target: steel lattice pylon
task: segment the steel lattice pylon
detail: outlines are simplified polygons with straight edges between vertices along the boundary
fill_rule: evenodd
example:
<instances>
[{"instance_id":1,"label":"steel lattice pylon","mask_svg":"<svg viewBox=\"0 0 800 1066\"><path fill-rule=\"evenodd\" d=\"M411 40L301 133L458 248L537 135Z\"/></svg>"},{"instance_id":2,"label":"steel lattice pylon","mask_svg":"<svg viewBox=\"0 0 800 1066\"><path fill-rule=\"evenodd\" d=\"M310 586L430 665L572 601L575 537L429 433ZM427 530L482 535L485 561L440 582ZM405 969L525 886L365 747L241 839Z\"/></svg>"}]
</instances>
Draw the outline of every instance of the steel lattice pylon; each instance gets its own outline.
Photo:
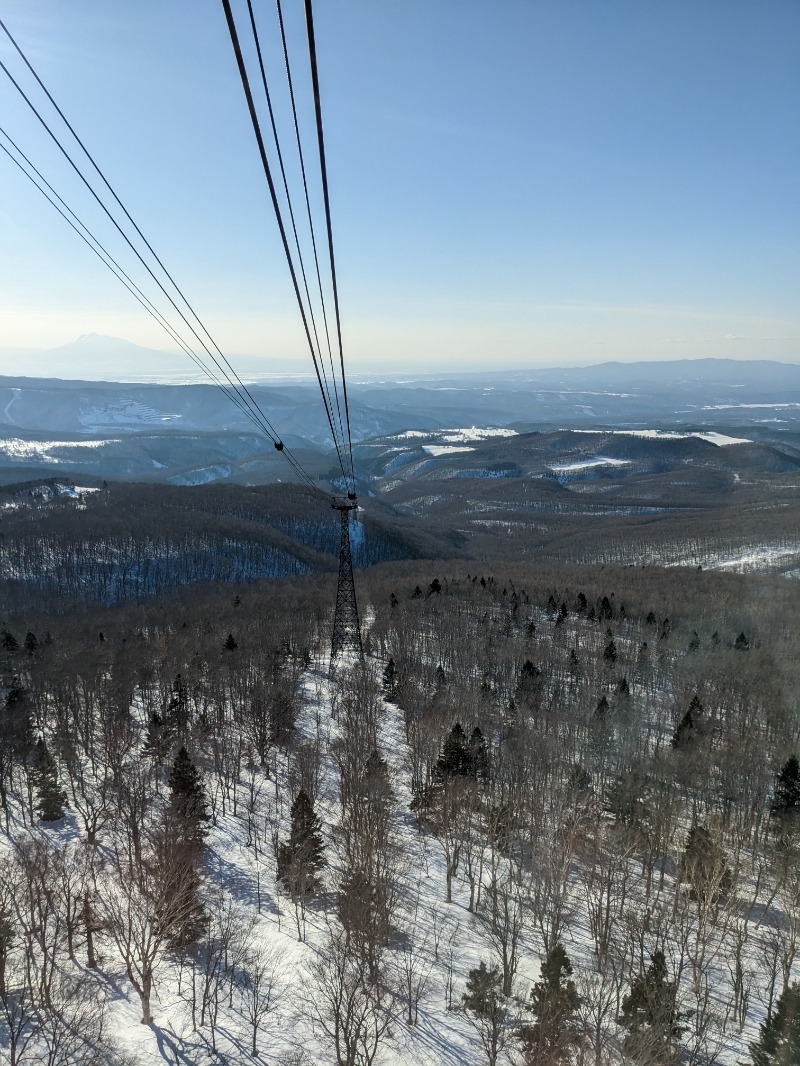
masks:
<instances>
[{"instance_id":1,"label":"steel lattice pylon","mask_svg":"<svg viewBox=\"0 0 800 1066\"><path fill-rule=\"evenodd\" d=\"M339 511L341 524L340 557L331 653L332 664L345 650L353 650L363 661L363 651L358 610L354 582L349 527L350 513L357 509L357 501L351 497L334 497L332 503L333 509Z\"/></svg>"}]
</instances>

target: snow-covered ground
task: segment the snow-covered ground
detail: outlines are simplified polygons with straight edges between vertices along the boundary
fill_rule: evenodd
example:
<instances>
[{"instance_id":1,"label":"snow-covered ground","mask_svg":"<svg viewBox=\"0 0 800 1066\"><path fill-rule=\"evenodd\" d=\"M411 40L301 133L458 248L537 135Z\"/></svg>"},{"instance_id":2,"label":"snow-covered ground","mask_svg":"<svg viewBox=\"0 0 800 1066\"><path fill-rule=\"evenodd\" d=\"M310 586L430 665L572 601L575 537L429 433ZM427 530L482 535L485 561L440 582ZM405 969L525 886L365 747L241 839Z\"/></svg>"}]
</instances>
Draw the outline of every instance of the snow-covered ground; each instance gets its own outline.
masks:
<instances>
[{"instance_id":1,"label":"snow-covered ground","mask_svg":"<svg viewBox=\"0 0 800 1066\"><path fill-rule=\"evenodd\" d=\"M78 415L78 422L89 432L100 432L116 425L136 428L160 426L182 421L183 416L179 414L162 414L151 407L135 400L123 398L100 407L89 408Z\"/></svg>"},{"instance_id":2,"label":"snow-covered ground","mask_svg":"<svg viewBox=\"0 0 800 1066\"><path fill-rule=\"evenodd\" d=\"M260 1061L277 1066L301 1050L306 1057L294 1061L324 1066L335 1061L331 1044L315 1017L315 995L343 868L340 847L340 773L337 759L343 734L341 689L321 657L301 674L302 700L293 755L273 749L266 767L250 764L240 748L236 771L224 777L209 764L205 782L214 817L206 845L202 899L213 922L230 912L247 935L249 956L270 959L278 976L273 1007L262 1023L259 1060L251 1058L242 990L223 982L216 1028L191 1021L202 979L202 952L179 959L164 953L156 970L152 1025L141 1025L139 1002L107 932L97 931L101 958L97 978L110 1006L105 1026L137 1066L213 1066ZM393 1019L374 1063L378 1066L478 1066L486 1061L471 1020L458 1008L469 971L482 960L496 961L482 919L470 910L464 856L454 874L452 901L445 902L445 855L439 835L419 823L412 811L411 753L402 707L376 697L380 754L387 760L392 791L391 817L398 886L391 940L385 951L387 973L393 977ZM644 855L632 840L627 847L602 807L568 810L554 802L553 810L543 806L542 839L562 842L583 817L586 838L598 842L591 855L580 847L570 851L564 885L566 920L562 937L585 994L595 994L606 974L597 966L589 908L613 904L618 936L640 936L639 949L645 956L646 946L682 912L686 939L681 990L681 1009L691 1009L693 992L688 960L699 947L701 932L693 919L694 904L674 881L677 858L690 825L688 811L675 835L675 865L670 863L661 887L643 899ZM702 981L713 1008L713 1031L698 1063L739 1063L763 1013L758 982L772 929L765 910L763 924L751 917L756 898L767 899L770 887L742 872L737 892L743 905L724 920L743 922L747 939L742 956L754 998L743 1032L730 1017L729 959L720 946L730 929L722 924L708 941L712 955L703 959ZM274 841L288 837L288 806L302 771L314 779L315 807L322 823L328 863L323 890L302 916L277 888ZM671 711L675 701L670 666L670 644L658 651L657 683L637 694L636 706L652 746L669 751ZM542 938L529 909L524 914L510 1010L522 1019L532 982L538 978ZM74 813L53 827L26 826L12 816L10 835L0 834L0 858L9 853L11 837L47 840L68 850L77 846L81 834ZM396 980L412 955L425 984L416 1025L406 1023L404 998ZM527 618L536 625L535 647L544 660L567 627L556 628L555 612L530 607ZM614 851L626 878L622 902L610 880L607 901L596 883L605 850ZM614 634L620 657L631 664L641 646L642 626L617 619ZM564 647L576 646L583 658L605 630L583 618L566 623L574 626ZM527 908L541 870L521 864L513 867ZM506 612L481 604L475 615L497 631ZM621 1062L613 1010L605 1025L612 1034L606 1063ZM511 867L508 853L485 842L486 862ZM113 827L108 827L97 850L98 867L110 859ZM132 706L141 736L148 716L141 695ZM369 659L366 667L376 681L385 662ZM363 612L366 627L372 626L376 613L368 603ZM123 756L132 763L141 761L139 744ZM216 737L214 743L241 739L234 734Z\"/></svg>"},{"instance_id":3,"label":"snow-covered ground","mask_svg":"<svg viewBox=\"0 0 800 1066\"><path fill-rule=\"evenodd\" d=\"M568 463L548 466L550 470L557 473L563 473L579 471L597 467L612 466L610 467L629 465L630 460L625 460L600 456L595 458Z\"/></svg>"},{"instance_id":4,"label":"snow-covered ground","mask_svg":"<svg viewBox=\"0 0 800 1066\"><path fill-rule=\"evenodd\" d=\"M741 550L733 553L722 554L718 557L709 559L705 565L708 569L726 569L741 573L769 571L779 569L792 562L800 559L800 540L791 545L774 546L766 544Z\"/></svg>"},{"instance_id":5,"label":"snow-covered ground","mask_svg":"<svg viewBox=\"0 0 800 1066\"><path fill-rule=\"evenodd\" d=\"M500 427L479 427L474 426L459 429L422 431L423 430L408 430L398 434L393 434L391 439L424 439L439 438L443 443L451 444L514 436L518 435L516 430Z\"/></svg>"},{"instance_id":6,"label":"snow-covered ground","mask_svg":"<svg viewBox=\"0 0 800 1066\"><path fill-rule=\"evenodd\" d=\"M747 403L706 405L701 408L703 410L721 410L744 409L796 409L800 408L800 403L796 402L791 402L779 403Z\"/></svg>"},{"instance_id":7,"label":"snow-covered ground","mask_svg":"<svg viewBox=\"0 0 800 1066\"><path fill-rule=\"evenodd\" d=\"M215 820L207 839L203 894L206 908L221 913L227 908L249 932L250 951L277 961L278 984L272 1012L265 1018L259 1038L260 1060L250 1058L248 1029L235 990L224 1001L213 1039L209 1026L192 1027L191 1000L201 976L168 954L157 965L152 1002L154 1024L142 1026L140 1002L109 942L101 938L103 960L99 974L109 998L106 1029L137 1066L163 1066L164 1060L187 1066L207 1066L256 1061L280 1063L302 1048L305 1063L325 1066L335 1060L331 1044L314 1020L311 999L334 904L333 887L337 877L337 828L340 814L337 768L331 753L341 732L332 714L336 695L323 663L305 675L299 728L307 743L321 746L323 767L314 804L323 826L328 862L327 891L307 908L299 931L293 903L275 892L275 862L271 847L271 829L279 824L282 839L288 834L287 806L275 797L291 795L286 759L277 759L271 774L256 767L243 771L238 804L222 803L220 784L207 779L206 788L214 791ZM394 992L394 1020L376 1058L376 1066L460 1066L484 1062L477 1034L465 1014L448 1008L459 1005L467 971L492 954L474 915L467 910L469 892L463 879L455 878L452 903L445 903L444 855L432 833L422 832L409 808L412 797L402 709L381 701L380 749L389 762L394 793L394 846L403 863L398 869L400 893L395 913L398 933L387 955L388 973L398 975L406 952L413 950L426 977L417 1024L407 1025L401 991ZM538 974L538 958L531 928L523 935L524 960L516 984L523 995ZM36 836L54 839L67 849L76 846L81 832L70 815L57 829L36 828ZM9 838L0 834L0 859L9 847Z\"/></svg>"},{"instance_id":8,"label":"snow-covered ground","mask_svg":"<svg viewBox=\"0 0 800 1066\"><path fill-rule=\"evenodd\" d=\"M423 445L423 450L433 456L451 455L452 454L472 452L476 450L468 446L444 445Z\"/></svg>"},{"instance_id":9,"label":"snow-covered ground","mask_svg":"<svg viewBox=\"0 0 800 1066\"><path fill-rule=\"evenodd\" d=\"M684 439L695 438L705 440L718 446L724 446L743 443L752 443L751 439L735 437L714 431L702 432L690 432L684 433L677 431L671 431L656 429L644 429L640 430L626 429L604 429L600 430L588 429L578 429L571 432L582 433L619 435L653 439Z\"/></svg>"},{"instance_id":10,"label":"snow-covered ground","mask_svg":"<svg viewBox=\"0 0 800 1066\"><path fill-rule=\"evenodd\" d=\"M65 461L65 457L54 453L76 449L97 449L110 445L122 443L119 439L113 439L78 441L44 441L26 440L17 438L0 439L0 453L10 459L22 462L30 459L43 460L56 464Z\"/></svg>"},{"instance_id":11,"label":"snow-covered ground","mask_svg":"<svg viewBox=\"0 0 800 1066\"><path fill-rule=\"evenodd\" d=\"M442 440L449 443L473 441L495 438L508 437L518 435L516 430L498 427L473 427L461 429L446 432L441 435Z\"/></svg>"}]
</instances>

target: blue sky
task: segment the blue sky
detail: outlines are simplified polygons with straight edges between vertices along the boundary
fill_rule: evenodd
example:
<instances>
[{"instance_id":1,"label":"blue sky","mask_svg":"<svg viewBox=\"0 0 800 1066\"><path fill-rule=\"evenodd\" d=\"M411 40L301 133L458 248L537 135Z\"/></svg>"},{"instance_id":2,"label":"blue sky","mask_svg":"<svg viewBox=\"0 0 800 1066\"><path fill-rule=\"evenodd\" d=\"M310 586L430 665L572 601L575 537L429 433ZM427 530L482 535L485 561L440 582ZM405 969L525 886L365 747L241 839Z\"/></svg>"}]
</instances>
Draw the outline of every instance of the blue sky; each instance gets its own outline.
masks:
<instances>
[{"instance_id":1,"label":"blue sky","mask_svg":"<svg viewBox=\"0 0 800 1066\"><path fill-rule=\"evenodd\" d=\"M581 0L318 0L315 9L346 357L352 368L470 369L579 364L610 360L703 357L800 359L800 3L727 0ZM3 0L3 18L222 347L233 356L255 356L266 373L279 360L308 357L220 6L216 0L142 0L129 4L75 0ZM171 348L171 342L4 158L0 158L0 346L51 347L94 331L156 348ZM66 198L121 256L125 253L0 73L1 123ZM303 78L300 0L284 0L297 57L296 77ZM271 3L260 3L268 60L275 60ZM6 41L0 41L0 56L16 74L23 70Z\"/></svg>"}]
</instances>

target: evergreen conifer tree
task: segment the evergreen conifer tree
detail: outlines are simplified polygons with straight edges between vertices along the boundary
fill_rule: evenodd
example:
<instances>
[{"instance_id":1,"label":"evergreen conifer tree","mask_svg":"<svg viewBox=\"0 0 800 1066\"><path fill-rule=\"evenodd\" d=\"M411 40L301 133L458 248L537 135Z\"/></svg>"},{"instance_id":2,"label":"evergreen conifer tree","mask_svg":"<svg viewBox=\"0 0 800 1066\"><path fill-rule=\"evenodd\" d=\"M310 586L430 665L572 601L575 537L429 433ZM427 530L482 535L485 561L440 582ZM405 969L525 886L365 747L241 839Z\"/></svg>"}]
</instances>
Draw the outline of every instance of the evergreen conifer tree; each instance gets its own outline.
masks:
<instances>
[{"instance_id":1,"label":"evergreen conifer tree","mask_svg":"<svg viewBox=\"0 0 800 1066\"><path fill-rule=\"evenodd\" d=\"M189 722L189 694L181 673L177 673L173 682L171 694L165 710L164 719L165 729L173 735L178 734L183 735Z\"/></svg>"},{"instance_id":2,"label":"evergreen conifer tree","mask_svg":"<svg viewBox=\"0 0 800 1066\"><path fill-rule=\"evenodd\" d=\"M170 796L168 812L169 819L181 842L198 852L202 846L206 833L206 825L209 819L206 797L201 773L193 763L185 747L181 746L174 761L169 777Z\"/></svg>"},{"instance_id":3,"label":"evergreen conifer tree","mask_svg":"<svg viewBox=\"0 0 800 1066\"><path fill-rule=\"evenodd\" d=\"M384 670L382 678L383 693L386 700L392 702L395 698L396 694L397 676L397 671L394 659L390 657Z\"/></svg>"},{"instance_id":4,"label":"evergreen conifer tree","mask_svg":"<svg viewBox=\"0 0 800 1066\"><path fill-rule=\"evenodd\" d=\"M63 817L67 798L66 794L59 784L57 765L44 740L39 738L35 747L33 771L37 794L37 808L41 821L56 821Z\"/></svg>"},{"instance_id":5,"label":"evergreen conifer tree","mask_svg":"<svg viewBox=\"0 0 800 1066\"><path fill-rule=\"evenodd\" d=\"M481 961L478 967L474 968L468 972L465 991L461 998L465 1008L480 1014L488 1013L499 996L501 981L498 967L488 968L485 962Z\"/></svg>"},{"instance_id":6,"label":"evergreen conifer tree","mask_svg":"<svg viewBox=\"0 0 800 1066\"><path fill-rule=\"evenodd\" d=\"M193 763L185 747L180 746L169 775L170 794L164 825L156 840L156 856L161 876L169 887L170 917L169 940L173 947L181 947L195 941L201 932L205 916L199 896L200 874L206 825L209 819L202 774Z\"/></svg>"},{"instance_id":7,"label":"evergreen conifer tree","mask_svg":"<svg viewBox=\"0 0 800 1066\"><path fill-rule=\"evenodd\" d=\"M15 676L12 681L5 700L5 713L0 731L0 745L7 748L20 758L26 756L33 745L32 706L28 692L21 683L19 678Z\"/></svg>"},{"instance_id":8,"label":"evergreen conifer tree","mask_svg":"<svg viewBox=\"0 0 800 1066\"><path fill-rule=\"evenodd\" d=\"M7 1002L7 988L6 981L10 952L16 938L16 917L11 899L6 897L0 900L0 1001Z\"/></svg>"},{"instance_id":9,"label":"evergreen conifer tree","mask_svg":"<svg viewBox=\"0 0 800 1066\"><path fill-rule=\"evenodd\" d=\"M636 1060L645 1063L670 1063L676 1058L675 1043L683 1031L677 1006L677 990L675 982L669 980L664 953L660 950L653 953L647 970L632 981L630 992L622 1000L619 1022L628 1032L624 1042L624 1051Z\"/></svg>"},{"instance_id":10,"label":"evergreen conifer tree","mask_svg":"<svg viewBox=\"0 0 800 1066\"><path fill-rule=\"evenodd\" d=\"M579 1039L579 1035L575 1025L575 1017L581 1001L571 977L573 971L564 947L558 942L550 951L541 966L540 977L531 990L531 1010L535 1018L534 1024L521 1028L520 1037L526 1066L555 1066L568 1060Z\"/></svg>"},{"instance_id":11,"label":"evergreen conifer tree","mask_svg":"<svg viewBox=\"0 0 800 1066\"><path fill-rule=\"evenodd\" d=\"M701 733L701 717L704 710L697 694L695 694L690 703L689 707L678 725L671 741L671 747L678 751L690 750Z\"/></svg>"},{"instance_id":12,"label":"evergreen conifer tree","mask_svg":"<svg viewBox=\"0 0 800 1066\"><path fill-rule=\"evenodd\" d=\"M142 756L151 758L160 765L166 757L174 740L175 732L158 713L154 712L149 718L145 740L142 749Z\"/></svg>"},{"instance_id":13,"label":"evergreen conifer tree","mask_svg":"<svg viewBox=\"0 0 800 1066\"><path fill-rule=\"evenodd\" d=\"M438 779L444 781L457 776L467 776L470 771L470 754L466 736L460 722L456 722L444 742L441 753L438 759L435 772Z\"/></svg>"},{"instance_id":14,"label":"evergreen conifer tree","mask_svg":"<svg viewBox=\"0 0 800 1066\"><path fill-rule=\"evenodd\" d=\"M729 891L731 880L723 850L707 828L700 825L694 825L689 832L686 846L679 865L679 878L690 884L692 897L702 904L708 903L714 905Z\"/></svg>"},{"instance_id":15,"label":"evergreen conifer tree","mask_svg":"<svg viewBox=\"0 0 800 1066\"><path fill-rule=\"evenodd\" d=\"M598 702L595 712L595 718L602 721L606 717L609 711L609 702L606 695L604 693Z\"/></svg>"},{"instance_id":16,"label":"evergreen conifer tree","mask_svg":"<svg viewBox=\"0 0 800 1066\"><path fill-rule=\"evenodd\" d=\"M770 809L773 818L783 833L795 826L800 820L800 763L794 754L786 762L778 773Z\"/></svg>"},{"instance_id":17,"label":"evergreen conifer tree","mask_svg":"<svg viewBox=\"0 0 800 1066\"><path fill-rule=\"evenodd\" d=\"M320 824L311 800L305 790L300 789L291 809L291 825L289 841L279 844L277 860L278 876L293 898L303 897L314 892L318 884L320 871L325 865L324 846Z\"/></svg>"},{"instance_id":18,"label":"evergreen conifer tree","mask_svg":"<svg viewBox=\"0 0 800 1066\"><path fill-rule=\"evenodd\" d=\"M758 1042L749 1044L754 1066L796 1066L800 1059L800 986L794 981L779 997L775 1011L760 1026L760 1033Z\"/></svg>"},{"instance_id":19,"label":"evergreen conifer tree","mask_svg":"<svg viewBox=\"0 0 800 1066\"><path fill-rule=\"evenodd\" d=\"M597 616L599 620L610 620L613 616L613 607L608 597L604 595L598 607Z\"/></svg>"},{"instance_id":20,"label":"evergreen conifer tree","mask_svg":"<svg viewBox=\"0 0 800 1066\"><path fill-rule=\"evenodd\" d=\"M470 1021L478 1033L483 1048L486 1054L488 1066L494 1066L504 1043L504 1025L506 1014L505 1003L500 990L501 978L497 967L488 968L485 962L481 961L479 965L468 972L466 990L462 996L463 1007Z\"/></svg>"},{"instance_id":21,"label":"evergreen conifer tree","mask_svg":"<svg viewBox=\"0 0 800 1066\"><path fill-rule=\"evenodd\" d=\"M534 702L539 694L541 671L530 659L526 659L520 670L514 694L515 701L522 704Z\"/></svg>"},{"instance_id":22,"label":"evergreen conifer tree","mask_svg":"<svg viewBox=\"0 0 800 1066\"><path fill-rule=\"evenodd\" d=\"M19 647L18 642L12 633L8 630L4 628L2 636L2 646L5 651L12 654L18 651Z\"/></svg>"}]
</instances>

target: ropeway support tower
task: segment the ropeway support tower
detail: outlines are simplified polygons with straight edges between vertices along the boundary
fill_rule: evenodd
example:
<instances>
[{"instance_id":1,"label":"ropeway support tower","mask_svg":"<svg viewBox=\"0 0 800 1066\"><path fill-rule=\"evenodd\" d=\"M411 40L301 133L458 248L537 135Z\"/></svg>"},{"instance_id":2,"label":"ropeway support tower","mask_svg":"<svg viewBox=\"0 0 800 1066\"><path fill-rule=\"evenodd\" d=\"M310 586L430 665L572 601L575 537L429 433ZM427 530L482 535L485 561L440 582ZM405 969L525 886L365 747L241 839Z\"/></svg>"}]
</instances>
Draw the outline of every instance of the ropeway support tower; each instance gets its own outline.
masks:
<instances>
[{"instance_id":1,"label":"ropeway support tower","mask_svg":"<svg viewBox=\"0 0 800 1066\"><path fill-rule=\"evenodd\" d=\"M346 496L335 496L332 500L332 508L340 513L341 526L340 556L331 652L332 667L343 652L352 651L363 663L363 650L354 581L349 526L350 514L358 509L355 494L351 493Z\"/></svg>"}]
</instances>

